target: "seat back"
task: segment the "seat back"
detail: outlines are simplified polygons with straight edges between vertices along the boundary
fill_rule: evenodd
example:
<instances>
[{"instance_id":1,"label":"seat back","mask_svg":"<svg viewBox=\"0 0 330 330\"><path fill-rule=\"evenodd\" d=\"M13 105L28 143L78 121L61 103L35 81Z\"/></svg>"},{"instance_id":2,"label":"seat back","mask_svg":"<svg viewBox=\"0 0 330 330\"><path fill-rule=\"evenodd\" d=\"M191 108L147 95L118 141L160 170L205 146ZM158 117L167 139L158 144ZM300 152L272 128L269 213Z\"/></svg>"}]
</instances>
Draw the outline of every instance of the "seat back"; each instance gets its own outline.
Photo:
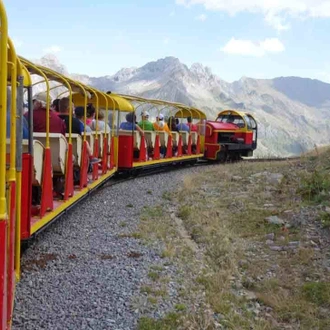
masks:
<instances>
[{"instance_id":1,"label":"seat back","mask_svg":"<svg viewBox=\"0 0 330 330\"><path fill-rule=\"evenodd\" d=\"M160 145L163 147L167 147L168 139L169 134L167 132L163 131L157 131L157 134L159 134Z\"/></svg>"},{"instance_id":2,"label":"seat back","mask_svg":"<svg viewBox=\"0 0 330 330\"><path fill-rule=\"evenodd\" d=\"M92 132L86 132L86 140L88 143L90 147L92 154L94 151L94 134L93 136Z\"/></svg>"},{"instance_id":3,"label":"seat back","mask_svg":"<svg viewBox=\"0 0 330 330\"><path fill-rule=\"evenodd\" d=\"M179 133L174 131L171 132L173 141L173 146L178 146L179 138Z\"/></svg>"},{"instance_id":4,"label":"seat back","mask_svg":"<svg viewBox=\"0 0 330 330\"><path fill-rule=\"evenodd\" d=\"M134 142L133 143L133 148L136 149L140 149L141 141L141 136L139 132L140 131L123 130L119 130L119 136L132 136L133 133L133 138Z\"/></svg>"},{"instance_id":5,"label":"seat back","mask_svg":"<svg viewBox=\"0 0 330 330\"><path fill-rule=\"evenodd\" d=\"M192 132L190 133L191 135L192 145L196 145L197 143L198 137L198 133L196 132Z\"/></svg>"},{"instance_id":6,"label":"seat back","mask_svg":"<svg viewBox=\"0 0 330 330\"><path fill-rule=\"evenodd\" d=\"M182 138L182 144L184 145L188 145L189 139L189 132L185 131L180 131L180 134Z\"/></svg>"},{"instance_id":7,"label":"seat back","mask_svg":"<svg viewBox=\"0 0 330 330\"><path fill-rule=\"evenodd\" d=\"M44 151L45 150L44 146L40 141L36 140L33 141L34 158L34 162L35 178L39 185L41 185L42 181L43 173Z\"/></svg>"},{"instance_id":8,"label":"seat back","mask_svg":"<svg viewBox=\"0 0 330 330\"><path fill-rule=\"evenodd\" d=\"M49 133L50 148L51 152L52 164L53 172L58 173L65 174L65 171L66 157L68 146L66 138L61 134L59 133ZM46 133L33 133L33 138L39 141L45 146L46 146Z\"/></svg>"},{"instance_id":9,"label":"seat back","mask_svg":"<svg viewBox=\"0 0 330 330\"><path fill-rule=\"evenodd\" d=\"M153 148L155 147L156 137L157 133L153 131L145 131L144 133L146 141L148 147L152 147Z\"/></svg>"},{"instance_id":10,"label":"seat back","mask_svg":"<svg viewBox=\"0 0 330 330\"><path fill-rule=\"evenodd\" d=\"M97 132L94 131L91 133L94 137L94 142L96 138L96 136L98 137L99 151L99 157L102 156L103 148L103 133L99 131Z\"/></svg>"},{"instance_id":11,"label":"seat back","mask_svg":"<svg viewBox=\"0 0 330 330\"><path fill-rule=\"evenodd\" d=\"M81 135L77 134L71 134L72 142L72 151L75 158L75 160L74 165L79 166L81 165L82 151L82 139ZM68 132L66 135L67 139L68 139L69 136Z\"/></svg>"}]
</instances>

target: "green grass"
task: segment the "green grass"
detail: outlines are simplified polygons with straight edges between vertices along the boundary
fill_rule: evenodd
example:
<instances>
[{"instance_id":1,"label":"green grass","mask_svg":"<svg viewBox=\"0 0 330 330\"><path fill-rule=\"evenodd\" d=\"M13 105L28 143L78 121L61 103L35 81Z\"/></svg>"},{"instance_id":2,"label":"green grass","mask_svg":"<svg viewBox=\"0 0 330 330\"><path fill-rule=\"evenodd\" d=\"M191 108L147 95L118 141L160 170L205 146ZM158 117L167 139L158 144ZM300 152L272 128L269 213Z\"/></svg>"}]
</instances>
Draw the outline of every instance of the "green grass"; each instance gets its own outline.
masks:
<instances>
[{"instance_id":1,"label":"green grass","mask_svg":"<svg viewBox=\"0 0 330 330\"><path fill-rule=\"evenodd\" d=\"M312 283L307 283L303 285L302 290L303 296L309 301L314 303L319 306L330 307L330 283L320 282L310 282Z\"/></svg>"},{"instance_id":2,"label":"green grass","mask_svg":"<svg viewBox=\"0 0 330 330\"><path fill-rule=\"evenodd\" d=\"M138 323L138 330L175 330L179 328L182 324L181 315L177 313L168 313L163 319L157 320L147 317L141 317Z\"/></svg>"},{"instance_id":3,"label":"green grass","mask_svg":"<svg viewBox=\"0 0 330 330\"><path fill-rule=\"evenodd\" d=\"M160 274L157 272L151 271L148 273L148 277L154 281L156 281L160 278Z\"/></svg>"}]
</instances>

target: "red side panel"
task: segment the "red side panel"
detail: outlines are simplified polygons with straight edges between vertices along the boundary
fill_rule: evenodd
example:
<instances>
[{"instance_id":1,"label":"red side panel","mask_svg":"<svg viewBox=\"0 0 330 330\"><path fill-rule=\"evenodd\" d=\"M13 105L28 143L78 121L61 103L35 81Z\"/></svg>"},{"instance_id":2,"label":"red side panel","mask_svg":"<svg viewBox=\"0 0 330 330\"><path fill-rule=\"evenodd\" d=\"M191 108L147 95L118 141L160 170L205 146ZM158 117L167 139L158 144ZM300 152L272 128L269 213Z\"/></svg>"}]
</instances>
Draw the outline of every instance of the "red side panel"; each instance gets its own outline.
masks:
<instances>
[{"instance_id":1,"label":"red side panel","mask_svg":"<svg viewBox=\"0 0 330 330\"><path fill-rule=\"evenodd\" d=\"M107 172L108 162L108 157L109 151L108 140L106 136L105 135L103 142L103 147L102 164L102 174L105 174Z\"/></svg>"},{"instance_id":2,"label":"red side panel","mask_svg":"<svg viewBox=\"0 0 330 330\"><path fill-rule=\"evenodd\" d=\"M156 135L155 143L154 152L153 158L156 160L159 160L160 158L160 146L159 148L160 142L159 135Z\"/></svg>"},{"instance_id":3,"label":"red side panel","mask_svg":"<svg viewBox=\"0 0 330 330\"><path fill-rule=\"evenodd\" d=\"M41 218L43 217L48 210L53 210L53 190L52 171L52 167L51 152L50 148L46 148L45 151L44 161L43 168L42 192L41 200L40 217Z\"/></svg>"},{"instance_id":4,"label":"red side panel","mask_svg":"<svg viewBox=\"0 0 330 330\"><path fill-rule=\"evenodd\" d=\"M72 143L69 143L68 146L67 156L66 163L67 161L66 168L65 187L64 200L68 200L68 198L73 196L74 192L74 188L73 169L73 152Z\"/></svg>"},{"instance_id":5,"label":"red side panel","mask_svg":"<svg viewBox=\"0 0 330 330\"><path fill-rule=\"evenodd\" d=\"M32 175L34 175L33 165L33 159L30 154L23 154L22 171L22 184L21 189L22 193L21 198L21 239L26 239L30 237L30 220L31 216L32 194Z\"/></svg>"},{"instance_id":6,"label":"red side panel","mask_svg":"<svg viewBox=\"0 0 330 330\"><path fill-rule=\"evenodd\" d=\"M110 158L110 170L111 168L112 170L115 165L114 148L114 137L111 138L111 143Z\"/></svg>"},{"instance_id":7,"label":"red side panel","mask_svg":"<svg viewBox=\"0 0 330 330\"><path fill-rule=\"evenodd\" d=\"M8 283L7 296L7 321L11 320L12 316L13 307L14 293L15 284L14 261L15 253L14 255L15 245L15 230L16 208L16 182L10 182L10 189L9 187L10 195L10 207L9 230L9 237L8 235L9 241L8 258L7 279Z\"/></svg>"},{"instance_id":8,"label":"red side panel","mask_svg":"<svg viewBox=\"0 0 330 330\"><path fill-rule=\"evenodd\" d=\"M132 168L133 164L133 136L119 136L119 140L118 161L118 167L121 168Z\"/></svg>"},{"instance_id":9,"label":"red side panel","mask_svg":"<svg viewBox=\"0 0 330 330\"><path fill-rule=\"evenodd\" d=\"M192 139L190 134L188 140L187 154L190 155L192 154Z\"/></svg>"},{"instance_id":10,"label":"red side panel","mask_svg":"<svg viewBox=\"0 0 330 330\"><path fill-rule=\"evenodd\" d=\"M170 134L168 137L167 147L166 154L166 158L172 158L172 152L173 154L172 146L173 148L172 143L172 137Z\"/></svg>"},{"instance_id":11,"label":"red side panel","mask_svg":"<svg viewBox=\"0 0 330 330\"><path fill-rule=\"evenodd\" d=\"M147 155L146 142L144 136L141 136L140 148L139 161L141 162L145 162L147 159Z\"/></svg>"},{"instance_id":12,"label":"red side panel","mask_svg":"<svg viewBox=\"0 0 330 330\"><path fill-rule=\"evenodd\" d=\"M6 329L7 313L7 300L6 302L7 296L7 225L6 220L0 219L0 330Z\"/></svg>"},{"instance_id":13,"label":"red side panel","mask_svg":"<svg viewBox=\"0 0 330 330\"><path fill-rule=\"evenodd\" d=\"M217 144L210 144L212 145L205 144L205 148L206 152L205 154L205 158L215 160L217 158L217 154L220 150L221 148L220 144L216 145Z\"/></svg>"},{"instance_id":14,"label":"red side panel","mask_svg":"<svg viewBox=\"0 0 330 330\"><path fill-rule=\"evenodd\" d=\"M83 141L82 156L81 166L80 171L80 189L81 189L87 186L87 180L88 180L87 176L88 172L89 158L87 150L87 141Z\"/></svg>"},{"instance_id":15,"label":"red side panel","mask_svg":"<svg viewBox=\"0 0 330 330\"><path fill-rule=\"evenodd\" d=\"M99 158L99 138L94 140L94 149L93 155L95 158ZM98 163L91 165L93 166L93 170L92 175L93 180L97 180L98 178Z\"/></svg>"},{"instance_id":16,"label":"red side panel","mask_svg":"<svg viewBox=\"0 0 330 330\"><path fill-rule=\"evenodd\" d=\"M178 152L177 156L179 157L182 156L182 137L183 136L179 135L178 148Z\"/></svg>"},{"instance_id":17,"label":"red side panel","mask_svg":"<svg viewBox=\"0 0 330 330\"><path fill-rule=\"evenodd\" d=\"M199 154L200 152L200 136L198 133L197 143L196 150L196 154Z\"/></svg>"},{"instance_id":18,"label":"red side panel","mask_svg":"<svg viewBox=\"0 0 330 330\"><path fill-rule=\"evenodd\" d=\"M253 132L247 132L245 135L245 144L252 144L253 142Z\"/></svg>"}]
</instances>

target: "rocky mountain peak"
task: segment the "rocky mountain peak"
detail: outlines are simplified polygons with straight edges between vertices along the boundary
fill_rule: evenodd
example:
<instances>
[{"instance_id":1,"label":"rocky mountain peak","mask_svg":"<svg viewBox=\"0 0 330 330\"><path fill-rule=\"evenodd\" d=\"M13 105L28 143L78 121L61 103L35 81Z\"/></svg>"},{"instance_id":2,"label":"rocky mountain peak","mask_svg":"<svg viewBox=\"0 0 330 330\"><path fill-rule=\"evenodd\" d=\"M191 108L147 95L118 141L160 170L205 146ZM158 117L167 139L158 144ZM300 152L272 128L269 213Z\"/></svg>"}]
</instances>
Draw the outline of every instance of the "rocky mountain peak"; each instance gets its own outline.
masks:
<instances>
[{"instance_id":1,"label":"rocky mountain peak","mask_svg":"<svg viewBox=\"0 0 330 330\"><path fill-rule=\"evenodd\" d=\"M41 65L49 68L55 71L65 75L68 75L68 71L67 69L59 60L54 54L45 54L41 59L34 61Z\"/></svg>"}]
</instances>

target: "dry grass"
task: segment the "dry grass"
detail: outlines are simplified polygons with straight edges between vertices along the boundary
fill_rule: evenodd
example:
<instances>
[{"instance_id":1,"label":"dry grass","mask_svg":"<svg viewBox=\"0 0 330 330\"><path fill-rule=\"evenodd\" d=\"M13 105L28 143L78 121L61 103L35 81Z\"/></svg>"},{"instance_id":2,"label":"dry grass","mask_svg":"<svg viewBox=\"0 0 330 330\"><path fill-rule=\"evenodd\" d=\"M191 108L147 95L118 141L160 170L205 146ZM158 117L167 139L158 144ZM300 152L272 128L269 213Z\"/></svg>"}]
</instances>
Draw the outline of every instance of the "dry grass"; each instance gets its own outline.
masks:
<instances>
[{"instance_id":1,"label":"dry grass","mask_svg":"<svg viewBox=\"0 0 330 330\"><path fill-rule=\"evenodd\" d=\"M264 244L265 234L274 232L276 244L285 245L290 241L300 240L302 234L301 227L283 231L281 227L267 224L264 219L272 214L284 219L300 211L301 205L327 205L329 200L330 182L329 149L323 148L303 156L299 161L260 163L241 163L215 167L195 176L187 176L184 180L184 187L171 198L179 203L177 215L181 218L191 237L205 252L211 271L198 278L199 283L204 285L208 300L214 312L224 316L220 323L227 329L282 329L286 326L292 329L330 329L330 317L324 317L315 301L324 300L324 297L313 297L321 293L318 287L308 296L303 290L307 278L317 277L320 270L313 267L315 252L311 247L299 247L295 253L287 252L283 253L273 252ZM234 289L236 280L241 280L244 287L254 291L261 306L261 313L256 317L249 308L250 302L236 294ZM263 172L284 174L280 184L268 183L264 176L252 176ZM276 278L265 277L269 269L273 264L277 265ZM322 214L319 220L328 223L328 217ZM240 264L241 259L247 259L249 263Z\"/></svg>"}]
</instances>

